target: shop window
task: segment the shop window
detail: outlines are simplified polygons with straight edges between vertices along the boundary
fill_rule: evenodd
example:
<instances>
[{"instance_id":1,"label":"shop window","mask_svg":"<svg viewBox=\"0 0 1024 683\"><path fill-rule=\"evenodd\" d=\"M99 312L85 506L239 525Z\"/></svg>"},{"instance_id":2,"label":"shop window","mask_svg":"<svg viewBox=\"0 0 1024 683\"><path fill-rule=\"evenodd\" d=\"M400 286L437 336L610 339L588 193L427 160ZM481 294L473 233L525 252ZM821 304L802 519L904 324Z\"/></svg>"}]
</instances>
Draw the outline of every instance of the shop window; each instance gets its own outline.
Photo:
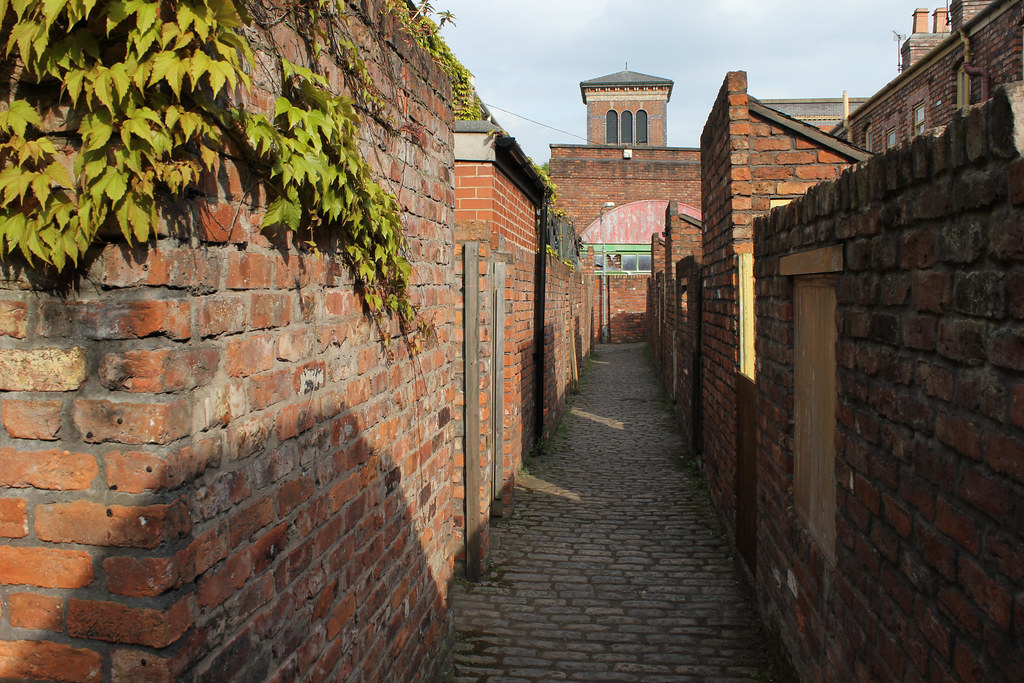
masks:
<instances>
[{"instance_id":1,"label":"shop window","mask_svg":"<svg viewBox=\"0 0 1024 683\"><path fill-rule=\"evenodd\" d=\"M648 115L646 111L641 109L636 112L636 144L648 144Z\"/></svg>"},{"instance_id":2,"label":"shop window","mask_svg":"<svg viewBox=\"0 0 1024 683\"><path fill-rule=\"evenodd\" d=\"M618 136L618 113L614 110L609 110L606 115L606 144L617 144L619 139Z\"/></svg>"},{"instance_id":3,"label":"shop window","mask_svg":"<svg viewBox=\"0 0 1024 683\"><path fill-rule=\"evenodd\" d=\"M629 111L624 111L621 116L621 142L624 144L633 144L633 114Z\"/></svg>"}]
</instances>

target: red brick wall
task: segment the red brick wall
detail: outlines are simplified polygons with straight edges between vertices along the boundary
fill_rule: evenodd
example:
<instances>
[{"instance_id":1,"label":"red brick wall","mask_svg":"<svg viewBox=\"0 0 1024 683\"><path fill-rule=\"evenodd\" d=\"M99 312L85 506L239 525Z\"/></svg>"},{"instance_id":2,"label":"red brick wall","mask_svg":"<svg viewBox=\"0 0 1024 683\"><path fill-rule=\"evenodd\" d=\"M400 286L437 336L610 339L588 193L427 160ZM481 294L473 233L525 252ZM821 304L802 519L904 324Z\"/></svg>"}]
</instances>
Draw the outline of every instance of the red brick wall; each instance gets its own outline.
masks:
<instances>
[{"instance_id":1,"label":"red brick wall","mask_svg":"<svg viewBox=\"0 0 1024 683\"><path fill-rule=\"evenodd\" d=\"M451 124L446 79L429 59L371 6L372 27L351 15L348 26L383 93L397 93L385 108L407 134L392 135L368 113L363 128L364 144L375 149L383 183L401 196L414 279L411 295L440 333L422 354L411 359L399 338L394 341L395 358L387 360L354 292L352 277L335 258L312 255L258 234L259 207L237 192L246 174L226 159L202 195L184 200L195 225L169 213L156 243L130 250L114 244L92 250L76 287L51 289L40 272L8 266L0 306L0 416L0 535L0 678L115 681L315 679L428 680L440 673L451 638L448 589L452 575L450 499L454 433L451 323L454 276L450 214ZM300 45L278 25L283 44Z\"/></svg>"},{"instance_id":2,"label":"red brick wall","mask_svg":"<svg viewBox=\"0 0 1024 683\"><path fill-rule=\"evenodd\" d=\"M633 343L645 341L647 332L647 274L639 275L617 273L607 273L608 295L605 300L606 316L609 326L609 343ZM593 305L593 316L599 335L601 322L602 289L604 280L599 270L595 274L597 281Z\"/></svg>"},{"instance_id":3,"label":"red brick wall","mask_svg":"<svg viewBox=\"0 0 1024 683\"><path fill-rule=\"evenodd\" d=\"M738 296L738 254L752 252L752 219L769 211L772 200L798 197L820 180L835 178L850 160L798 133L761 117L750 109L745 72L732 72L727 76L702 134L703 230L703 272L702 330L700 338L703 441L700 445L711 488L730 525L735 508L736 438L736 375L739 369Z\"/></svg>"},{"instance_id":4,"label":"red brick wall","mask_svg":"<svg viewBox=\"0 0 1024 683\"><path fill-rule=\"evenodd\" d=\"M492 515L491 480L493 457L501 458L503 514L511 511L516 472L535 441L536 399L536 373L534 325L538 234L535 204L493 163L458 161L455 167L456 195L456 217L459 260L457 271L460 282L463 276L461 251L464 242L477 240L480 265L479 301L481 308L480 324L481 410L480 429L481 477L481 563L486 566L489 554L489 522ZM454 513L460 544L456 559L465 560L464 482L463 477L465 463L460 444L457 450ZM506 264L506 323L503 331L493 328L494 265L497 260ZM504 410L501 416L494 415L491 388L494 381L503 382ZM503 442L500 454L495 455L496 444L493 439L493 419L503 419ZM495 364L493 350L495 337L504 341L504 355L501 363ZM457 300L460 317L464 303L461 293ZM460 396L458 419L461 426L463 400ZM463 341L461 317L457 340Z\"/></svg>"},{"instance_id":5,"label":"red brick wall","mask_svg":"<svg viewBox=\"0 0 1024 683\"><path fill-rule=\"evenodd\" d=\"M619 205L641 200L676 200L695 206L700 206L700 150L679 148L634 148L632 159L623 159L623 150L619 148L590 147L579 145L553 145L551 149L550 174L559 189L558 207L564 210L574 222L578 231L582 231L599 217L601 207L607 200Z\"/></svg>"},{"instance_id":6,"label":"red brick wall","mask_svg":"<svg viewBox=\"0 0 1024 683\"><path fill-rule=\"evenodd\" d=\"M589 268L581 270L567 265L560 260L549 255L547 261L544 326L545 347L544 352L545 373L544 388L544 414L543 437L550 437L563 415L568 396L590 353L591 343L587 330L591 327L591 307L597 296L593 273Z\"/></svg>"},{"instance_id":7,"label":"red brick wall","mask_svg":"<svg viewBox=\"0 0 1024 683\"><path fill-rule=\"evenodd\" d=\"M761 471L757 585L760 605L785 642L798 668L808 680L909 680L1016 681L1024 670L1024 470L1024 325L1019 293L1024 280L1021 226L1024 222L1024 164L1014 143L1023 116L1021 87L1010 98L999 92L993 102L951 122L944 135L890 151L755 224L756 255ZM845 264L837 276L837 384L835 565L827 561L793 509L793 283L777 271L780 256L830 245L840 245Z\"/></svg>"},{"instance_id":8,"label":"red brick wall","mask_svg":"<svg viewBox=\"0 0 1024 683\"><path fill-rule=\"evenodd\" d=\"M914 106L925 104L925 125L928 132L944 127L957 117L957 73L966 56L960 34L956 33L939 47L942 56L929 62L924 57L918 68L909 69L878 95L855 112L851 120L850 142L867 149L866 130L870 125L875 143L874 152L884 151L886 132L895 127L898 144L914 138ZM1001 8L991 21L979 21L964 27L970 39L970 58L972 63L987 70L991 74L993 87L1022 80L1022 39L1019 23L1024 15L1024 0L997 3ZM981 77L973 77L971 81L971 103L978 103L981 98ZM965 2L967 6L987 5L987 2ZM976 12L979 7L972 7L969 14Z\"/></svg>"}]
</instances>

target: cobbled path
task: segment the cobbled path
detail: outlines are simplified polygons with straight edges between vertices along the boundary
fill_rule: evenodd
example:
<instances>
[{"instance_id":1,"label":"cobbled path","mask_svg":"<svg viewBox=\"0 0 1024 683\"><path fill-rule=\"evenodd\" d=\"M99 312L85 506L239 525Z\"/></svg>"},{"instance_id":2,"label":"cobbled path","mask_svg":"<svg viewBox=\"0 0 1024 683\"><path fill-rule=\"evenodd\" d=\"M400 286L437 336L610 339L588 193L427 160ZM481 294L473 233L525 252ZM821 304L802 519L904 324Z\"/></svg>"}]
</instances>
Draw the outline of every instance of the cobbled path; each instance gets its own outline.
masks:
<instances>
[{"instance_id":1,"label":"cobbled path","mask_svg":"<svg viewBox=\"0 0 1024 683\"><path fill-rule=\"evenodd\" d=\"M454 595L457 634L454 673L455 681L735 681L768 680L757 618L741 589L727 542L701 485L687 474L682 462L683 442L663 404L656 377L644 355L644 345L600 346L549 454L533 459L517 492L514 516L494 526L491 569L478 584L457 584Z\"/></svg>"}]
</instances>

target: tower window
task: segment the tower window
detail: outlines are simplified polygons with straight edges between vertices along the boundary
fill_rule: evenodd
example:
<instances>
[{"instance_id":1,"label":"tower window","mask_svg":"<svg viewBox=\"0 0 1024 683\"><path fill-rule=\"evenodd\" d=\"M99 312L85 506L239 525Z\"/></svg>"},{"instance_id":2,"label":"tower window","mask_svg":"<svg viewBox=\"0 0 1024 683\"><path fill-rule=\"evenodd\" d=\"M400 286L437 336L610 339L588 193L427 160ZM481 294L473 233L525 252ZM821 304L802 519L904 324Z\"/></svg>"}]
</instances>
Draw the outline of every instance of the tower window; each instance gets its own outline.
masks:
<instances>
[{"instance_id":1,"label":"tower window","mask_svg":"<svg viewBox=\"0 0 1024 683\"><path fill-rule=\"evenodd\" d=\"M618 113L614 110L609 110L606 115L606 144L617 144L619 140L618 135Z\"/></svg>"},{"instance_id":2,"label":"tower window","mask_svg":"<svg viewBox=\"0 0 1024 683\"><path fill-rule=\"evenodd\" d=\"M646 111L641 109L636 112L636 144L648 144L648 115Z\"/></svg>"},{"instance_id":3,"label":"tower window","mask_svg":"<svg viewBox=\"0 0 1024 683\"><path fill-rule=\"evenodd\" d=\"M633 144L633 114L629 111L623 111L621 118L621 140L623 144Z\"/></svg>"}]
</instances>

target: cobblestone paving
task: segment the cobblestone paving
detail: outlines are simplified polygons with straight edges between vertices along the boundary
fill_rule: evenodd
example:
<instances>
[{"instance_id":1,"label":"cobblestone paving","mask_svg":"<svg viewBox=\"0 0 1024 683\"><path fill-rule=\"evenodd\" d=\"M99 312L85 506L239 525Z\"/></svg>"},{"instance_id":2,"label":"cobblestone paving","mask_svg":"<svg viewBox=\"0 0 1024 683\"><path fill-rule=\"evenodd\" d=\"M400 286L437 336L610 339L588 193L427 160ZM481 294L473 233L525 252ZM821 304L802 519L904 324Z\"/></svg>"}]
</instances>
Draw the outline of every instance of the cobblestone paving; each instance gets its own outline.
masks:
<instances>
[{"instance_id":1,"label":"cobblestone paving","mask_svg":"<svg viewBox=\"0 0 1024 683\"><path fill-rule=\"evenodd\" d=\"M735 681L768 680L757 619L740 586L727 543L703 490L688 476L681 462L682 440L663 405L657 380L644 355L644 345L600 346L551 452L528 463L530 471L517 491L513 518L495 525L491 569L478 584L459 584L453 592L458 636L454 672L456 681Z\"/></svg>"}]
</instances>

